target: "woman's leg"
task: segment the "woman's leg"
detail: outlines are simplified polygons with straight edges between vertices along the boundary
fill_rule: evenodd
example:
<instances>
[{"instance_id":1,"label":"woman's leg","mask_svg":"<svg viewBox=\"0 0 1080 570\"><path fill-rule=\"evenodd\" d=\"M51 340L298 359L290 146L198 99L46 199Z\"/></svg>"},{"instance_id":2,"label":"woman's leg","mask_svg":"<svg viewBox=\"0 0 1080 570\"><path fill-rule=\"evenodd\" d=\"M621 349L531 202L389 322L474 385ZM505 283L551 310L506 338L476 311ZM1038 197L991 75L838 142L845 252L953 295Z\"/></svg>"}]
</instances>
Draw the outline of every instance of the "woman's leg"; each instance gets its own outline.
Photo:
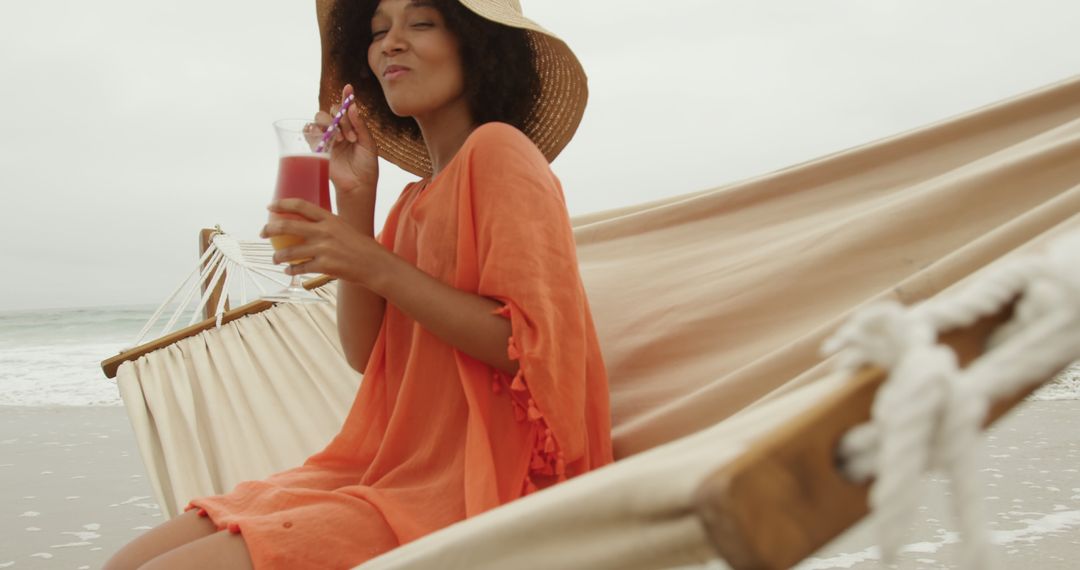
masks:
<instances>
[{"instance_id":1,"label":"woman's leg","mask_svg":"<svg viewBox=\"0 0 1080 570\"><path fill-rule=\"evenodd\" d=\"M228 532L219 532L210 536L199 539L168 551L142 566L140 570L252 570L253 566L246 544L241 535Z\"/></svg>"},{"instance_id":2,"label":"woman's leg","mask_svg":"<svg viewBox=\"0 0 1080 570\"><path fill-rule=\"evenodd\" d=\"M176 548L214 534L218 529L208 518L198 516L198 510L190 510L142 534L114 554L104 566L104 570L133 570L164 553Z\"/></svg>"}]
</instances>

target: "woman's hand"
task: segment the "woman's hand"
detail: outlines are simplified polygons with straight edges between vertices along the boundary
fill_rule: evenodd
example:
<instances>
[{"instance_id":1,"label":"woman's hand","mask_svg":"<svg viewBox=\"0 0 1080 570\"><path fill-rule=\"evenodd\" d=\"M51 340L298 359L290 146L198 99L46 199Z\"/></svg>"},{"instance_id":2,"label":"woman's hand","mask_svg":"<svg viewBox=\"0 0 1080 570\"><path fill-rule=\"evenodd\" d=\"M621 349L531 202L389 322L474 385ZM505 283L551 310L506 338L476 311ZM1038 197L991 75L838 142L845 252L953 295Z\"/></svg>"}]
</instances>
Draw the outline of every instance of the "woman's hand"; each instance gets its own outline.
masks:
<instances>
[{"instance_id":1,"label":"woman's hand","mask_svg":"<svg viewBox=\"0 0 1080 570\"><path fill-rule=\"evenodd\" d=\"M277 251L273 258L274 263L284 263L291 260L309 260L301 264L288 266L284 271L289 275L320 273L369 288L373 286L373 279L379 276L390 252L373 238L364 234L332 213L301 199L285 199L271 204L268 208L274 213L290 213L302 216L308 220L274 219L265 225L260 235L264 238L280 235L293 235L305 238L303 244Z\"/></svg>"},{"instance_id":2,"label":"woman's hand","mask_svg":"<svg viewBox=\"0 0 1080 570\"><path fill-rule=\"evenodd\" d=\"M337 131L330 140L331 158L329 168L329 176L340 198L342 194L361 192L373 194L377 185L378 175L377 147L371 134L359 113L359 106L353 103L339 122ZM305 137L313 150L317 147L340 107L335 105L329 113L320 110L315 116L315 122L309 124L305 131ZM353 87L347 84L342 91L342 101L353 93Z\"/></svg>"}]
</instances>

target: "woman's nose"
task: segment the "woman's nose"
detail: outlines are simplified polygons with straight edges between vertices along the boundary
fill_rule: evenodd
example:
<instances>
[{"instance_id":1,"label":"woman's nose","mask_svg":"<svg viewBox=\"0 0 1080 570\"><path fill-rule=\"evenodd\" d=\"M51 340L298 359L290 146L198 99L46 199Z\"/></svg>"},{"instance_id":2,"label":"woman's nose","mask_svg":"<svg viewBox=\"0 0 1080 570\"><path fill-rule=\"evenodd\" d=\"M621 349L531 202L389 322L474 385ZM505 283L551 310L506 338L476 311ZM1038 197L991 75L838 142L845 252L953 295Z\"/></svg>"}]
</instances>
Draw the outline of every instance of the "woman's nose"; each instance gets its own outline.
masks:
<instances>
[{"instance_id":1,"label":"woman's nose","mask_svg":"<svg viewBox=\"0 0 1080 570\"><path fill-rule=\"evenodd\" d=\"M385 54L390 55L396 54L404 51L407 47L404 37L398 27L394 26L389 29L382 40L382 50Z\"/></svg>"}]
</instances>

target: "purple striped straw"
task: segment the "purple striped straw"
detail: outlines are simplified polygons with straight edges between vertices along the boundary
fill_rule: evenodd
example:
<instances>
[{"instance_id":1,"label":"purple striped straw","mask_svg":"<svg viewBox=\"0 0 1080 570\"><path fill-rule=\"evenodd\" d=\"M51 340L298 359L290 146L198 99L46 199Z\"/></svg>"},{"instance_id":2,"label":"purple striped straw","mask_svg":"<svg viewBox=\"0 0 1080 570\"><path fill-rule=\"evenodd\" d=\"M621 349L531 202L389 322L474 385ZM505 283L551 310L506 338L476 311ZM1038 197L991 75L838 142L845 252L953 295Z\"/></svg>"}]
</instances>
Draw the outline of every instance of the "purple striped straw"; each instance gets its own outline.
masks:
<instances>
[{"instance_id":1,"label":"purple striped straw","mask_svg":"<svg viewBox=\"0 0 1080 570\"><path fill-rule=\"evenodd\" d=\"M351 94L343 100L341 108L332 121L332 123L324 134L321 141L316 150L316 152L320 153L324 152L329 141L337 130L341 120L354 100L354 95Z\"/></svg>"}]
</instances>

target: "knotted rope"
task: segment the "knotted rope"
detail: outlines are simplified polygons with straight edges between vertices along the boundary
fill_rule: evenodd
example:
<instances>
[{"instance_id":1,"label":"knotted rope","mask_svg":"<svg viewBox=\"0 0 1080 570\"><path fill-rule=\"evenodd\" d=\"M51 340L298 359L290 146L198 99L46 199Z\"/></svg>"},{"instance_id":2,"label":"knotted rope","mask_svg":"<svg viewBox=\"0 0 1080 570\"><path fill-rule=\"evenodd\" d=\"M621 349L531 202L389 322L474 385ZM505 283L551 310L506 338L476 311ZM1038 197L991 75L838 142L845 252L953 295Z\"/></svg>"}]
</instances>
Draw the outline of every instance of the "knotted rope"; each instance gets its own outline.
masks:
<instances>
[{"instance_id":1,"label":"knotted rope","mask_svg":"<svg viewBox=\"0 0 1080 570\"><path fill-rule=\"evenodd\" d=\"M944 294L907 309L894 302L877 304L860 311L824 345L826 353L839 352L839 367L852 371L868 363L888 370L888 377L875 396L870 422L852 429L842 441L840 451L847 475L858 482L876 477L869 496L884 560L892 561L902 544L904 533L914 513L921 474L933 468L947 472L953 492L953 509L964 540L960 562L966 568L991 568L996 566L984 520L975 474L981 443L980 432L992 402L1037 383L1080 356L1080 231L1059 239L1041 256L1030 256L1007 263L950 294ZM1018 298L1012 319L992 335L989 350L965 369L960 369L954 351L936 341L939 332L970 325Z\"/></svg>"}]
</instances>

